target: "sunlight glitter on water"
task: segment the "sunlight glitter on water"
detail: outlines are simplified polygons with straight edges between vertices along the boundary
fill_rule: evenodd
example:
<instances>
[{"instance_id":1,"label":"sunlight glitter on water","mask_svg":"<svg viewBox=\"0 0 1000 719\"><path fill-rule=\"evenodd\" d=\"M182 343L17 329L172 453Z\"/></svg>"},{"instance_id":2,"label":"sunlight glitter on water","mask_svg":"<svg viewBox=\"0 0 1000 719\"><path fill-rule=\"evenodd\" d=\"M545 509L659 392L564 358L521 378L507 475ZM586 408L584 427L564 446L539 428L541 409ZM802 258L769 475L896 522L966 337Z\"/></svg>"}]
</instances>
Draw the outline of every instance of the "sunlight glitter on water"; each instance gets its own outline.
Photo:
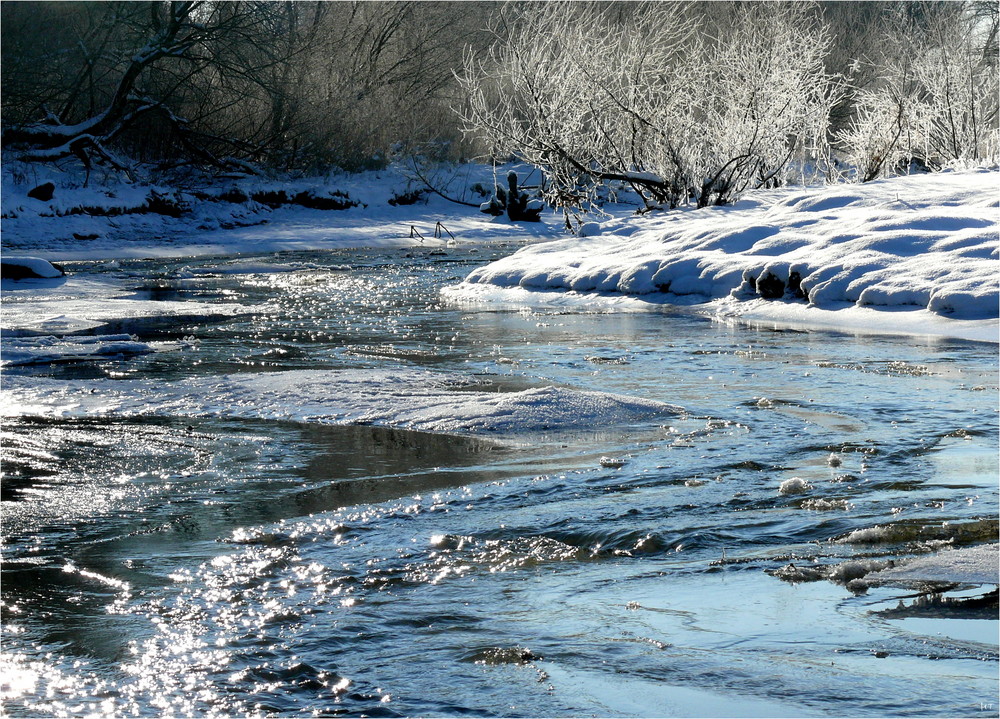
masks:
<instances>
[{"instance_id":1,"label":"sunlight glitter on water","mask_svg":"<svg viewBox=\"0 0 1000 719\"><path fill-rule=\"evenodd\" d=\"M288 257L288 261L351 266L349 270L188 277L182 281L265 309L259 315L199 326L196 351L156 353L99 367L28 369L26 377L86 380L103 391L119 387L113 373L152 378L147 402L172 412L157 418L17 420L5 424L5 452L18 460L4 499L4 673L11 715L247 714L504 715L980 716L978 703L996 691L997 643L974 638L996 620L929 619L978 627L959 633L873 614L911 590L876 586L857 596L840 582L847 562L878 562L996 538L996 404L983 385L995 390L996 347L947 341L913 347L902 339L723 327L687 315L503 312L438 306L437 288L457 271L431 259L338 253ZM606 426L446 435L382 426L334 427L268 419L276 395L242 395L240 413L228 420L187 412L174 384L224 373L361 368L402 376L415 367L455 379L455 392L511 393L550 385L616 393L684 406L684 413ZM170 266L134 262L143 273L170 276ZM802 493L778 493L794 477L803 481ZM624 465L602 466L602 457L629 459Z\"/></svg>"}]
</instances>

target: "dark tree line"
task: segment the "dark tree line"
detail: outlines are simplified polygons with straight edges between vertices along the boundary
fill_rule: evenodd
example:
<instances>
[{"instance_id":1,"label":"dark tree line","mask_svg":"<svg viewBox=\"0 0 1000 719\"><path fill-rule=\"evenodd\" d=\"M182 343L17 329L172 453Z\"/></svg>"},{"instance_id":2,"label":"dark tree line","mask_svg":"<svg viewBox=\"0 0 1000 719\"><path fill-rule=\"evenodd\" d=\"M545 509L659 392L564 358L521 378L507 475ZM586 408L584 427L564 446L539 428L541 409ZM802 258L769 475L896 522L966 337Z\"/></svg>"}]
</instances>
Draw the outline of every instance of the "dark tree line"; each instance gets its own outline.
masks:
<instances>
[{"instance_id":1,"label":"dark tree line","mask_svg":"<svg viewBox=\"0 0 1000 719\"><path fill-rule=\"evenodd\" d=\"M458 66L464 45L475 41L482 7L474 3L209 1L177 2L3 2L2 7L2 74L3 146L7 159L52 160L75 157L88 166L97 162L127 171L132 163L196 163L231 169L257 166L315 170L334 165L352 169L381 164L398 143L430 141L456 144L462 139L448 107L457 102L452 69Z\"/></svg>"}]
</instances>

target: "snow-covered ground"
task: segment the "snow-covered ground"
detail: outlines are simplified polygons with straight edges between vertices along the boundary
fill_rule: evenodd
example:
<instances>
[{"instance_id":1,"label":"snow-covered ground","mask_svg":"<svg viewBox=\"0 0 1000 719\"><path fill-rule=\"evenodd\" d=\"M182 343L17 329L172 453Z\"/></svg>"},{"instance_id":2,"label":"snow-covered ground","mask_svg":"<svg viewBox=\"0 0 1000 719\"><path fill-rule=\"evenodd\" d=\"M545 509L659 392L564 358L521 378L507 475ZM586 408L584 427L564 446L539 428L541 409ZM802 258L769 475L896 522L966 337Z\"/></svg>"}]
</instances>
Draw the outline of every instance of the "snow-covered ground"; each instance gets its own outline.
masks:
<instances>
[{"instance_id":1,"label":"snow-covered ground","mask_svg":"<svg viewBox=\"0 0 1000 719\"><path fill-rule=\"evenodd\" d=\"M721 321L804 325L878 332L939 335L989 341L999 341L1000 261L998 250L1000 171L969 171L910 176L864 184L790 188L756 193L730 207L635 215L633 205L611 205L601 222L588 222L580 236L567 236L560 213L546 213L541 223L513 224L429 193L415 204L389 204L416 186L393 169L387 171L287 182L232 178L209 190L177 191L124 185L84 188L63 181L48 203L27 197L27 190L48 177L4 178L2 244L4 255L30 255L57 262L140 257L229 256L272 252L409 245L447 249L448 245L513 242L530 246L479 269L443 293L449 302L525 305L568 305L625 311L666 303L688 305ZM119 289L77 282L71 275L38 284L4 282L4 329L65 335L59 321L80 331L128 332L112 315L144 312L137 302L118 303ZM279 190L330 197L341 191L360 204L347 210L319 210L288 204L274 209L258 202L230 202L219 197ZM484 198L471 188L492 186L493 168L465 165L448 190L474 205ZM179 217L147 212L125 212L146 202L153 193L184 204L190 210ZM110 215L83 213L78 208L117 209ZM527 183L538 180L520 168Z\"/></svg>"},{"instance_id":2,"label":"snow-covered ground","mask_svg":"<svg viewBox=\"0 0 1000 719\"><path fill-rule=\"evenodd\" d=\"M48 173L15 183L7 172L3 178L2 248L5 254L32 254L54 261L198 256L307 250L415 246L434 247L515 239L554 239L562 235L559 221L512 226L505 218L494 219L474 207L454 203L427 191L413 204L401 204L399 200L420 187L399 171L391 169L353 174L339 173L323 178L288 180L245 178L218 180L213 186L180 190L122 184L84 188L77 177ZM494 185L493 167L481 165L463 165L440 181L449 183L453 198L478 206L485 198L481 191ZM290 197L304 192L319 197L346 197L357 205L345 210L311 209L291 202L275 207L256 201L233 202L228 199L281 192ZM182 204L187 210L179 217L140 210L152 195ZM53 198L46 202L26 196L33 187L45 180L57 185ZM537 184L539 175L522 166L516 166L523 181ZM501 184L509 167L498 170Z\"/></svg>"},{"instance_id":3,"label":"snow-covered ground","mask_svg":"<svg viewBox=\"0 0 1000 719\"><path fill-rule=\"evenodd\" d=\"M650 216L613 217L601 225L600 234L531 246L471 273L463 284L445 290L451 300L469 302L552 303L551 291L560 291L557 303L573 303L578 299L617 306L656 303L698 304L721 319L795 323L875 331L943 335L997 341L1000 277L998 203L1000 172L982 171L918 175L864 184L785 189L759 193L732 206Z\"/></svg>"}]
</instances>

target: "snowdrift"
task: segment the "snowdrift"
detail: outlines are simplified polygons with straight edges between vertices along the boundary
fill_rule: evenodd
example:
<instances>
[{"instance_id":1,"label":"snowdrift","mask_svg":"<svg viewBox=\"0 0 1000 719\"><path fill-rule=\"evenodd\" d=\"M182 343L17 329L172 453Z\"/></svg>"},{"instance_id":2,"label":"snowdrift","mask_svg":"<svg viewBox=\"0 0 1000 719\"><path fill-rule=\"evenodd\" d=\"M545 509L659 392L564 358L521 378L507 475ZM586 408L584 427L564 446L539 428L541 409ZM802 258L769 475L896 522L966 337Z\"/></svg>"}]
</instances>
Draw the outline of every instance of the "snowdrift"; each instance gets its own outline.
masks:
<instances>
[{"instance_id":1,"label":"snowdrift","mask_svg":"<svg viewBox=\"0 0 1000 719\"><path fill-rule=\"evenodd\" d=\"M998 196L1000 171L940 173L896 178L865 184L786 189L759 193L730 207L698 209L655 217L635 217L605 222L598 236L590 226L585 236L528 247L472 272L462 284L445 290L450 299L472 301L498 297L482 287L536 291L550 290L640 297L649 302L711 303L715 310L735 314L750 300L767 300L774 304L824 309L922 310L939 317L964 320L995 320L1000 302L1000 257L998 253Z\"/></svg>"}]
</instances>

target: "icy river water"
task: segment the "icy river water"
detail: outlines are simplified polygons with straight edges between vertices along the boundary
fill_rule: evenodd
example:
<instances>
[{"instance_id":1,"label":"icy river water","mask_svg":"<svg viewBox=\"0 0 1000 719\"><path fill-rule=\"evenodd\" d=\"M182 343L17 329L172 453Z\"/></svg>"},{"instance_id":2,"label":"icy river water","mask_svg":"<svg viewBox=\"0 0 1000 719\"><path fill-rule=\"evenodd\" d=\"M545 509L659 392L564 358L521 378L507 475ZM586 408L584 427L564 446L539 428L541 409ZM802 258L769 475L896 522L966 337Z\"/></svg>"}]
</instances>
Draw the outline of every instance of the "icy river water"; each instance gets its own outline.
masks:
<instances>
[{"instance_id":1,"label":"icy river water","mask_svg":"<svg viewBox=\"0 0 1000 719\"><path fill-rule=\"evenodd\" d=\"M54 380L101 393L140 379L153 414L6 419L3 506L3 707L10 716L366 715L371 716L997 716L997 610L952 612L915 602L912 590L882 585L856 591L796 570L875 561L992 539L997 532L997 346L961 341L724 325L682 310L616 313L449 305L438 294L505 248L432 255L425 250L288 253L260 259L299 271L231 274L221 258L74 264L76 276L113 277L147 299L241 302L257 311L227 320L134 330L142 341L187 341L178 348L137 357L4 370L50 391ZM456 381L454 392L511 392L551 386L664 401L684 411L601 426L456 433L423 433L377 423L346 426L283 419L241 395L241 412L186 412L179 382L244 373L265 376L292 370L424 372ZM803 493L781 494L778 487L795 476L805 481ZM992 587L959 589L974 598Z\"/></svg>"}]
</instances>

